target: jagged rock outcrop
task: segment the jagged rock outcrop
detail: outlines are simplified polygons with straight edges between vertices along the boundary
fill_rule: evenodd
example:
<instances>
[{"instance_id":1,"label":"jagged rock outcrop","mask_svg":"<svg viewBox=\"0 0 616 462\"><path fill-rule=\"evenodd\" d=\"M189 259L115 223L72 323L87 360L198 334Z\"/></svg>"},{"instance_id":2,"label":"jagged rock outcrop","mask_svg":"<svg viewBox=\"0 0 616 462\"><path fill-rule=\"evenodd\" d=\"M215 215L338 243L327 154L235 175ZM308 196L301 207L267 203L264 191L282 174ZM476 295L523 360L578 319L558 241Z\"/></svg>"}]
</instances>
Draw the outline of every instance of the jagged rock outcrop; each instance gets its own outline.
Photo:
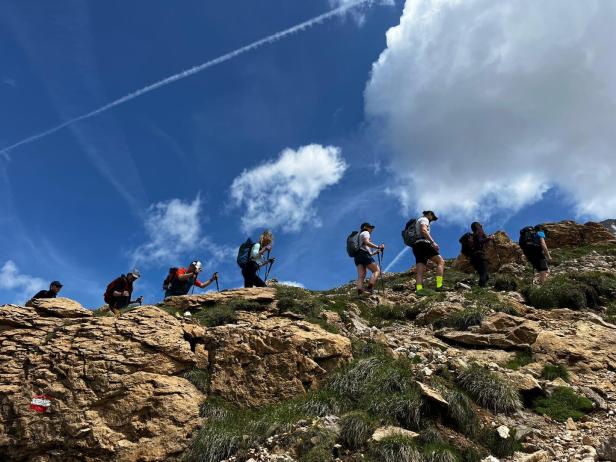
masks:
<instances>
[{"instance_id":1,"label":"jagged rock outcrop","mask_svg":"<svg viewBox=\"0 0 616 462\"><path fill-rule=\"evenodd\" d=\"M604 226L610 233L616 236L616 219L609 219L601 222L600 224Z\"/></svg>"},{"instance_id":2,"label":"jagged rock outcrop","mask_svg":"<svg viewBox=\"0 0 616 462\"><path fill-rule=\"evenodd\" d=\"M605 227L598 223L590 222L583 224L579 224L573 221L563 221L555 223L546 223L541 225L547 230L547 236L546 243L549 248L561 248L604 243L616 243L614 235L608 231Z\"/></svg>"},{"instance_id":3,"label":"jagged rock outcrop","mask_svg":"<svg viewBox=\"0 0 616 462\"><path fill-rule=\"evenodd\" d=\"M494 235L494 240L485 246L485 252L490 271L495 272L505 265L518 264L524 264L525 260L524 256L517 242L513 242L505 232L501 231L497 231ZM453 267L461 271L471 273L475 271L471 265L469 259L465 256L460 254L453 263Z\"/></svg>"},{"instance_id":4,"label":"jagged rock outcrop","mask_svg":"<svg viewBox=\"0 0 616 462\"><path fill-rule=\"evenodd\" d=\"M211 381L210 392L241 406L257 406L302 394L316 384L330 370L351 358L350 339L325 331L317 325L276 316L275 310L264 313L240 313L238 323L208 328L170 314L158 307L141 306L119 317L96 317L75 302L64 299L51 299L28 308L11 305L0 306L0 452L6 461L176 461L186 448L194 431L200 426L199 407L207 397L182 375L195 368L203 369ZM273 292L267 288L167 300L181 311L211 305L213 300L229 300L238 296L264 304L273 301ZM44 394L51 402L48 412L39 414L30 409L31 399Z\"/></svg>"}]
</instances>

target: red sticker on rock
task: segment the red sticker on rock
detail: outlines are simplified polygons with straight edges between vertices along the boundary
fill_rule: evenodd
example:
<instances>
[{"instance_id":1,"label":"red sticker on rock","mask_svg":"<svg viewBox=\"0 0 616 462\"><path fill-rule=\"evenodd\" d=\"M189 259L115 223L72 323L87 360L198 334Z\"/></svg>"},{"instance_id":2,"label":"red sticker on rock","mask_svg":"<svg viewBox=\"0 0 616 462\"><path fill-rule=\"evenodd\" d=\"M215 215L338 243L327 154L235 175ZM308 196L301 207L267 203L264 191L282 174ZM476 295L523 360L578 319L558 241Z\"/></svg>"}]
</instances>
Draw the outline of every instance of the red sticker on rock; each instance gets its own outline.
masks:
<instances>
[{"instance_id":1,"label":"red sticker on rock","mask_svg":"<svg viewBox=\"0 0 616 462\"><path fill-rule=\"evenodd\" d=\"M34 395L31 401L30 408L31 409L38 413L46 413L51 404L51 397L44 395Z\"/></svg>"}]
</instances>

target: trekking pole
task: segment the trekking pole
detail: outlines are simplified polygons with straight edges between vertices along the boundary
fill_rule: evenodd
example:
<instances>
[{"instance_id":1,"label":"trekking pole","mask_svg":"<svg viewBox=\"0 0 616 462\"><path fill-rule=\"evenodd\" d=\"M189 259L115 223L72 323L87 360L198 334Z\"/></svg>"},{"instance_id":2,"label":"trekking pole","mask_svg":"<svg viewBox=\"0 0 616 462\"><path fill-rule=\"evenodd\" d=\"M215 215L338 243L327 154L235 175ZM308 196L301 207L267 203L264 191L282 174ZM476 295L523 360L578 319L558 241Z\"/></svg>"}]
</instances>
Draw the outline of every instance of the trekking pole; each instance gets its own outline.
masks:
<instances>
[{"instance_id":1,"label":"trekking pole","mask_svg":"<svg viewBox=\"0 0 616 462\"><path fill-rule=\"evenodd\" d=\"M217 290L217 292L220 292L219 283L218 277L219 278L218 274L216 274L216 279L215 279Z\"/></svg>"},{"instance_id":2,"label":"trekking pole","mask_svg":"<svg viewBox=\"0 0 616 462\"><path fill-rule=\"evenodd\" d=\"M379 277L381 284L382 292L383 296L385 292L385 286L383 278L383 268L382 264L384 257L384 249L380 249L380 250L377 254L377 256L379 264Z\"/></svg>"},{"instance_id":3,"label":"trekking pole","mask_svg":"<svg viewBox=\"0 0 616 462\"><path fill-rule=\"evenodd\" d=\"M274 262L270 260L269 265L266 272L264 282L266 282L270 273L272 267Z\"/></svg>"}]
</instances>

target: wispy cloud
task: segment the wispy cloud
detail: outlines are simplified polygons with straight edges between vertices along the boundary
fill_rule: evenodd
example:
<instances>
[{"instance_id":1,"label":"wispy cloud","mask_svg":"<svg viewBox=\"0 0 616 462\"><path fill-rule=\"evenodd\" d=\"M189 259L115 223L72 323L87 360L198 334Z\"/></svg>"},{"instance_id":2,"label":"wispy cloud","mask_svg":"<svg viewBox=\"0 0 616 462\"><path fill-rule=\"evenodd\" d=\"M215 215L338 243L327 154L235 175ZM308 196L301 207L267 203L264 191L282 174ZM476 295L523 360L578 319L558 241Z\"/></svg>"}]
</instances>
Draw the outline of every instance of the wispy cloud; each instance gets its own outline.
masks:
<instances>
[{"instance_id":1,"label":"wispy cloud","mask_svg":"<svg viewBox=\"0 0 616 462\"><path fill-rule=\"evenodd\" d=\"M295 150L288 148L283 151L277 160L267 162L251 170L245 171L233 181L231 188L231 196L236 205L244 211L242 226L246 232L259 228L275 228L279 227L288 232L300 231L302 225L310 221L315 225L320 225L313 203L326 187L336 184L343 176L347 166L337 147L312 144Z\"/></svg>"},{"instance_id":2,"label":"wispy cloud","mask_svg":"<svg viewBox=\"0 0 616 462\"><path fill-rule=\"evenodd\" d=\"M30 298L37 292L47 287L48 283L41 278L22 273L17 266L12 260L7 260L0 270L0 289L8 291L13 295L13 303L17 303L22 304Z\"/></svg>"},{"instance_id":3,"label":"wispy cloud","mask_svg":"<svg viewBox=\"0 0 616 462\"><path fill-rule=\"evenodd\" d=\"M206 62L183 71L146 86L86 113L69 119L62 123L18 141L0 150L0 154L5 154L14 149L46 137L78 122L86 120L96 116L145 94L201 72L209 68L223 63L249 52L278 41L286 37L303 31L359 6L372 3L374 0L350 0L327 12L284 30L273 34Z\"/></svg>"},{"instance_id":4,"label":"wispy cloud","mask_svg":"<svg viewBox=\"0 0 616 462\"><path fill-rule=\"evenodd\" d=\"M346 7L350 8L346 11L357 24L360 27L364 25L366 20L366 9L375 4L386 5L392 6L396 4L394 0L369 0L363 3L363 5L355 5L354 7L350 7L353 3L357 3L353 0L328 0L331 7Z\"/></svg>"}]
</instances>

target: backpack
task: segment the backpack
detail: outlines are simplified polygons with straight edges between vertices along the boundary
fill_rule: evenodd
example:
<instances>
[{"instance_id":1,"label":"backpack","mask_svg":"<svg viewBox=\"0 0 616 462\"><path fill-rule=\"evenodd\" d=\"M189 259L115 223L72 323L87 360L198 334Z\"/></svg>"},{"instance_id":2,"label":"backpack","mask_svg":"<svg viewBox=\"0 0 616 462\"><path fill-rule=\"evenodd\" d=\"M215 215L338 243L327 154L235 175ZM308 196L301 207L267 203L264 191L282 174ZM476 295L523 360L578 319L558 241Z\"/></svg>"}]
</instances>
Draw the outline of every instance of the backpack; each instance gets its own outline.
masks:
<instances>
[{"instance_id":1,"label":"backpack","mask_svg":"<svg viewBox=\"0 0 616 462\"><path fill-rule=\"evenodd\" d=\"M346 238L346 246L347 254L351 257L355 257L360 250L359 233L358 231L354 231Z\"/></svg>"},{"instance_id":2,"label":"backpack","mask_svg":"<svg viewBox=\"0 0 616 462\"><path fill-rule=\"evenodd\" d=\"M113 299L113 293L116 289L118 284L117 284L120 279L124 278L124 275L123 275L116 279L115 279L110 283L108 285L103 296L105 303L110 304Z\"/></svg>"},{"instance_id":3,"label":"backpack","mask_svg":"<svg viewBox=\"0 0 616 462\"><path fill-rule=\"evenodd\" d=\"M519 244L522 250L526 250L539 247L541 245L537 241L537 232L535 228L531 226L528 226L521 229L520 232Z\"/></svg>"},{"instance_id":4,"label":"backpack","mask_svg":"<svg viewBox=\"0 0 616 462\"><path fill-rule=\"evenodd\" d=\"M168 274L163 282L163 291L167 291L171 286L177 275L178 267L170 267L169 270Z\"/></svg>"},{"instance_id":5,"label":"backpack","mask_svg":"<svg viewBox=\"0 0 616 462\"><path fill-rule=\"evenodd\" d=\"M417 227L416 225L417 219L410 219L406 224L404 229L401 233L404 244L410 247L414 245L419 238L417 231Z\"/></svg>"},{"instance_id":6,"label":"backpack","mask_svg":"<svg viewBox=\"0 0 616 462\"><path fill-rule=\"evenodd\" d=\"M249 237L245 242L240 245L238 252L237 259L237 263L240 268L242 268L247 265L250 260L250 256L253 245L254 247L254 243Z\"/></svg>"},{"instance_id":7,"label":"backpack","mask_svg":"<svg viewBox=\"0 0 616 462\"><path fill-rule=\"evenodd\" d=\"M474 244L473 237L473 233L468 232L460 237L459 242L461 245L461 254L467 257L471 256L473 252Z\"/></svg>"}]
</instances>

